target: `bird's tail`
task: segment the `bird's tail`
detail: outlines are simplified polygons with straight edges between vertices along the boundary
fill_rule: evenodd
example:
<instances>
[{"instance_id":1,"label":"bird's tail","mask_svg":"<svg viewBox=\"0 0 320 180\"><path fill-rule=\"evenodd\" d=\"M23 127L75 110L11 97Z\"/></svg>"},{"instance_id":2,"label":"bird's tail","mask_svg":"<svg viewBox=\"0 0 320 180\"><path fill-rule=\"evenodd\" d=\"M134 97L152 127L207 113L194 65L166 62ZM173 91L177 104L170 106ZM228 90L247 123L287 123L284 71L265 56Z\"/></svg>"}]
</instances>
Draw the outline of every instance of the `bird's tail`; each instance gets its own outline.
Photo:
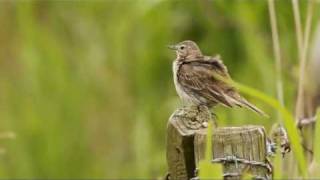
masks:
<instances>
[{"instance_id":1,"label":"bird's tail","mask_svg":"<svg viewBox=\"0 0 320 180\"><path fill-rule=\"evenodd\" d=\"M259 114L268 118L269 118L269 115L267 114L266 113L255 106L247 101L246 99L242 98L241 102L244 106L253 111Z\"/></svg>"}]
</instances>

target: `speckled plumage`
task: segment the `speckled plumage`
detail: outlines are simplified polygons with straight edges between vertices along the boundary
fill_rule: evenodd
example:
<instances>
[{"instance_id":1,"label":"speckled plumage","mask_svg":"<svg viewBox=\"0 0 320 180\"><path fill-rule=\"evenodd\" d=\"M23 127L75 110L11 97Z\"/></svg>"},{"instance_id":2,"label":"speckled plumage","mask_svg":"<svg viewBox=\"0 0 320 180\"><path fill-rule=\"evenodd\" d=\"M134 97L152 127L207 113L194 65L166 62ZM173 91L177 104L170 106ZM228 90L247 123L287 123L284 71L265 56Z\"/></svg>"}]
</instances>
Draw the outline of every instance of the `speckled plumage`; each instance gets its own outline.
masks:
<instances>
[{"instance_id":1,"label":"speckled plumage","mask_svg":"<svg viewBox=\"0 0 320 180\"><path fill-rule=\"evenodd\" d=\"M204 105L210 108L218 104L221 104L227 107L245 107L262 115L265 115L265 113L250 103L242 97L240 95L235 87L228 83L231 79L231 78L226 67L220 59L216 57L204 56L196 44L191 41L184 41L169 48L176 50L177 56L176 60L173 63L173 70L175 87L178 94L184 104L197 106ZM224 79L224 80L217 78L216 74Z\"/></svg>"}]
</instances>

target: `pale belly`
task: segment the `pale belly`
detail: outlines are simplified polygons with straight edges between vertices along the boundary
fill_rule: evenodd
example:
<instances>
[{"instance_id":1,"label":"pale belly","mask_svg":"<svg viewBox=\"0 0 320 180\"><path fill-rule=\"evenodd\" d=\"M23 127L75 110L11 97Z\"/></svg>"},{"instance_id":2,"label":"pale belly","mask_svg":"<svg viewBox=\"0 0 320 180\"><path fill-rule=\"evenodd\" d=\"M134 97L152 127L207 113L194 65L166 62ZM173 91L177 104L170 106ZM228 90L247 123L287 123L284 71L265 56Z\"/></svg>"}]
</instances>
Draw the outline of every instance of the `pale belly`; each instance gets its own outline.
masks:
<instances>
[{"instance_id":1,"label":"pale belly","mask_svg":"<svg viewBox=\"0 0 320 180\"><path fill-rule=\"evenodd\" d=\"M178 81L178 79L177 74L179 66L177 61L174 61L173 64L173 75L175 87L177 93L182 101L185 105L198 105L203 104L199 99L191 95L191 93L187 93L183 88Z\"/></svg>"}]
</instances>

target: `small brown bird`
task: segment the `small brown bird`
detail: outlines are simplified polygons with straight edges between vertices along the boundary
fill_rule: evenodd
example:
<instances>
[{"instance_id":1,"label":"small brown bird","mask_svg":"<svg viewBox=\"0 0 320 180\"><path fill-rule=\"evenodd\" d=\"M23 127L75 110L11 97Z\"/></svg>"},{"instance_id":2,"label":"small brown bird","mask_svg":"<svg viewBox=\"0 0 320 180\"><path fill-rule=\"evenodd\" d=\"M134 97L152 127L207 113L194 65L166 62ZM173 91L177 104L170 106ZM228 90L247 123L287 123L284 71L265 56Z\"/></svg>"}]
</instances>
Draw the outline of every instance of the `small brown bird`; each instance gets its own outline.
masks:
<instances>
[{"instance_id":1,"label":"small brown bird","mask_svg":"<svg viewBox=\"0 0 320 180\"><path fill-rule=\"evenodd\" d=\"M247 101L247 100L240 96L236 88L229 83L231 78L226 67L220 59L216 57L204 56L195 42L188 40L167 47L176 51L177 57L173 63L174 82L177 93L185 104L196 106L204 105L210 108L218 104L221 104L227 107L245 107L256 112L261 115L267 115L261 110ZM216 75L223 78L223 80L217 77Z\"/></svg>"}]
</instances>

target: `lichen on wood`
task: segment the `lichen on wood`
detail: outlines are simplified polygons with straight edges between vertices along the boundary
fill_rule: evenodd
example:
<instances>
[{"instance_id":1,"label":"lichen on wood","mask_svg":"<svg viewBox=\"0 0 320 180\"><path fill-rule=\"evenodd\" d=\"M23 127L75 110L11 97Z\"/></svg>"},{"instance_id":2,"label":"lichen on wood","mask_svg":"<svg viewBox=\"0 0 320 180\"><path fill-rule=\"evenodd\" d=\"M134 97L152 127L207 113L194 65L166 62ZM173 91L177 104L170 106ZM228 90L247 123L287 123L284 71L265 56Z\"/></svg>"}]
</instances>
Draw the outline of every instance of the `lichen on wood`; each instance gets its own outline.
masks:
<instances>
[{"instance_id":1,"label":"lichen on wood","mask_svg":"<svg viewBox=\"0 0 320 180\"><path fill-rule=\"evenodd\" d=\"M224 168L224 179L239 179L243 173L250 173L257 178L270 179L272 175L272 169L267 159L266 136L264 128L260 126L245 126L243 127L229 127L215 128L212 135L213 137L212 150L213 152L212 163L221 163ZM206 147L207 123L213 117L210 111L206 108L202 107L198 108L192 107L184 107L175 111L169 120L167 130L167 159L169 174L169 179L174 180L184 180L196 177L196 172L200 160L204 159L205 145Z\"/></svg>"}]
</instances>

